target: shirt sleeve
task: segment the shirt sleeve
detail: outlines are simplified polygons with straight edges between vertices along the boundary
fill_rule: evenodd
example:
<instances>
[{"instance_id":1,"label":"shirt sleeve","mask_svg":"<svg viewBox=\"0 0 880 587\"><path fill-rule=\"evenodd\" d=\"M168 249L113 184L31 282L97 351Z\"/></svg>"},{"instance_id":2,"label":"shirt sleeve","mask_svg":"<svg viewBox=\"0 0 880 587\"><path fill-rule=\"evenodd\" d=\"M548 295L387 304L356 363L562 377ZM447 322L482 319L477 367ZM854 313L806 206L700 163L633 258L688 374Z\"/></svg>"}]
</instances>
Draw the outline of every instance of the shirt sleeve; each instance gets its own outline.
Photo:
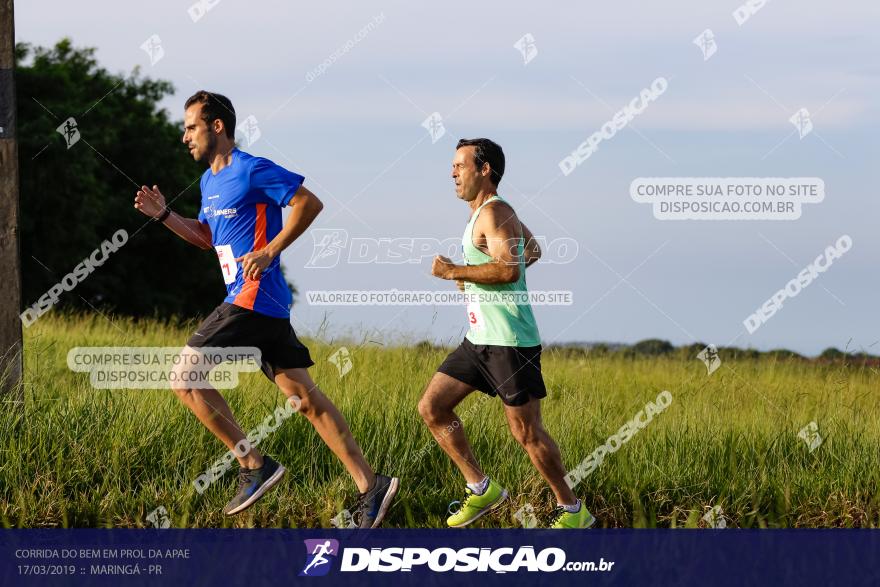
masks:
<instances>
[{"instance_id":1,"label":"shirt sleeve","mask_svg":"<svg viewBox=\"0 0 880 587\"><path fill-rule=\"evenodd\" d=\"M303 182L304 177L286 169L265 158L258 158L252 168L250 178L250 190L259 192L257 197L283 207L287 205Z\"/></svg>"}]
</instances>

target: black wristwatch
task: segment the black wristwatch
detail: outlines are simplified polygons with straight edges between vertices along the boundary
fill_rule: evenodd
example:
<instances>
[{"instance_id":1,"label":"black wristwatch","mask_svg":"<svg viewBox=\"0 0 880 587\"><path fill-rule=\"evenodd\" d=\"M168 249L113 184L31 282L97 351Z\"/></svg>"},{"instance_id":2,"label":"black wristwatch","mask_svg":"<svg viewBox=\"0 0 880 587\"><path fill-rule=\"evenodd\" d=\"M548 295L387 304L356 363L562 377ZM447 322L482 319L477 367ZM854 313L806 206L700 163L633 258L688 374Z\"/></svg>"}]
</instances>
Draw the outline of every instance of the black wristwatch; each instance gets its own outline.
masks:
<instances>
[{"instance_id":1,"label":"black wristwatch","mask_svg":"<svg viewBox=\"0 0 880 587\"><path fill-rule=\"evenodd\" d=\"M170 208L166 207L164 213L159 217L158 218L154 218L155 221L161 223L163 222L170 216L171 212Z\"/></svg>"}]
</instances>

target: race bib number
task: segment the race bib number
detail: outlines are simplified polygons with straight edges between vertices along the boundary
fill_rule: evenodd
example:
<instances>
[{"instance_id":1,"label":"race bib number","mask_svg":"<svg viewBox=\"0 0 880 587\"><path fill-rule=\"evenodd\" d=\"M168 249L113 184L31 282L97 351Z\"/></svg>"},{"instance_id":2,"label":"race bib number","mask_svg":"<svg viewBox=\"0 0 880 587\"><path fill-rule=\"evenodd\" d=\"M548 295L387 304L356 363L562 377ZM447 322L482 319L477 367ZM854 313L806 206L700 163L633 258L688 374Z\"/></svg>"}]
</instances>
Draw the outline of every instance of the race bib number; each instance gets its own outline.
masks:
<instances>
[{"instance_id":1,"label":"race bib number","mask_svg":"<svg viewBox=\"0 0 880 587\"><path fill-rule=\"evenodd\" d=\"M233 284L236 280L237 266L231 245L221 245L215 247L219 261L225 284Z\"/></svg>"},{"instance_id":2,"label":"race bib number","mask_svg":"<svg viewBox=\"0 0 880 587\"><path fill-rule=\"evenodd\" d=\"M469 303L467 306L467 313L468 323L471 330L482 330L484 327L484 320L479 303Z\"/></svg>"}]
</instances>

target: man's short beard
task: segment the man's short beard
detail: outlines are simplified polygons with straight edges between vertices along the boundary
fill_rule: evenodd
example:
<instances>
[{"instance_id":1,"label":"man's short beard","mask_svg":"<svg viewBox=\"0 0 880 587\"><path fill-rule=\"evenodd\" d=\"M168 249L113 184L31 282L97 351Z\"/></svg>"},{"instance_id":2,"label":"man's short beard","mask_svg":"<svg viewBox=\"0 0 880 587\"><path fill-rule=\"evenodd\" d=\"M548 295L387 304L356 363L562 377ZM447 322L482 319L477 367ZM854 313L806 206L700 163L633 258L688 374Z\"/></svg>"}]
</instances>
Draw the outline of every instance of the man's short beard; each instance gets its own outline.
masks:
<instances>
[{"instance_id":1,"label":"man's short beard","mask_svg":"<svg viewBox=\"0 0 880 587\"><path fill-rule=\"evenodd\" d=\"M216 153L217 147L217 137L213 134L209 134L207 141L207 148L204 150L202 155L199 159L199 163L210 163Z\"/></svg>"}]
</instances>

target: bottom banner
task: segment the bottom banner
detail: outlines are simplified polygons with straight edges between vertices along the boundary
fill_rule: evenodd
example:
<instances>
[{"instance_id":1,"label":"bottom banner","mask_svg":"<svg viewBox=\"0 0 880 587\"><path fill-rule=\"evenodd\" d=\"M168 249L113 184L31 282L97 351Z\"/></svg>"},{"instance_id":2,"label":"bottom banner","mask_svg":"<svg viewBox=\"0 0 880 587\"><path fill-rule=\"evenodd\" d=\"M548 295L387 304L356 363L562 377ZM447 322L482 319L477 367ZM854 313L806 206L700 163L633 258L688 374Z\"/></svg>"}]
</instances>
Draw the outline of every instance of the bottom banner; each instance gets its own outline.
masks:
<instances>
[{"instance_id":1,"label":"bottom banner","mask_svg":"<svg viewBox=\"0 0 880 587\"><path fill-rule=\"evenodd\" d=\"M0 585L222 585L333 584L372 585L440 585L478 582L481 586L539 583L557 585L612 584L739 585L743 584L852 585L880 585L880 534L874 530L601 530L570 531L536 530L460 530L182 529L150 530L116 529L0 529Z\"/></svg>"}]
</instances>

